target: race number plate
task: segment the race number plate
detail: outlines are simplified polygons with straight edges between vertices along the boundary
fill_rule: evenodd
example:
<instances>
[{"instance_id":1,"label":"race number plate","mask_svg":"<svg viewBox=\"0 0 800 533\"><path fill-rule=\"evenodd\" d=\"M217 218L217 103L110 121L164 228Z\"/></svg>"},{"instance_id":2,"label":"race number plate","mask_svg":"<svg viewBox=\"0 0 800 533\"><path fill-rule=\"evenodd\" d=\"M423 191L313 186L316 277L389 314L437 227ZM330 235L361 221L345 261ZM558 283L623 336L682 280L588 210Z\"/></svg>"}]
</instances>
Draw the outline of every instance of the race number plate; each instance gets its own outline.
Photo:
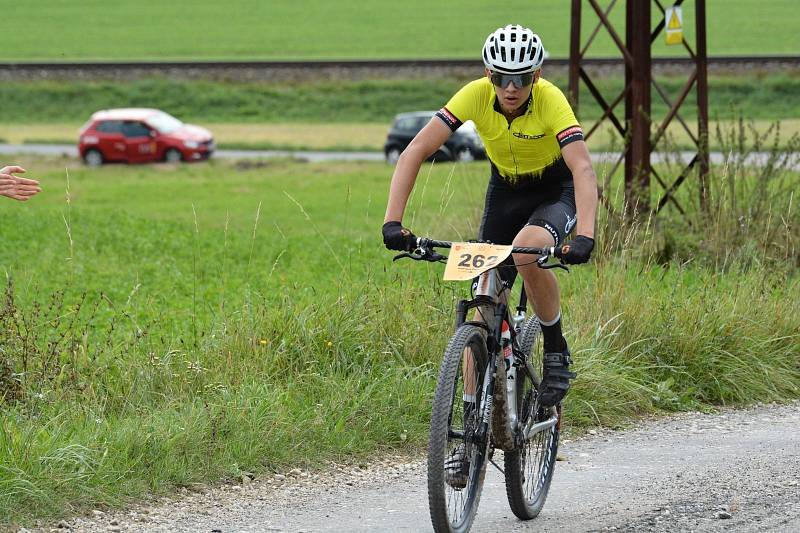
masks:
<instances>
[{"instance_id":1,"label":"race number plate","mask_svg":"<svg viewBox=\"0 0 800 533\"><path fill-rule=\"evenodd\" d=\"M512 250L512 245L497 245L485 243L475 243L453 242L451 248L444 274L444 280L469 280L498 265L510 255Z\"/></svg>"}]
</instances>

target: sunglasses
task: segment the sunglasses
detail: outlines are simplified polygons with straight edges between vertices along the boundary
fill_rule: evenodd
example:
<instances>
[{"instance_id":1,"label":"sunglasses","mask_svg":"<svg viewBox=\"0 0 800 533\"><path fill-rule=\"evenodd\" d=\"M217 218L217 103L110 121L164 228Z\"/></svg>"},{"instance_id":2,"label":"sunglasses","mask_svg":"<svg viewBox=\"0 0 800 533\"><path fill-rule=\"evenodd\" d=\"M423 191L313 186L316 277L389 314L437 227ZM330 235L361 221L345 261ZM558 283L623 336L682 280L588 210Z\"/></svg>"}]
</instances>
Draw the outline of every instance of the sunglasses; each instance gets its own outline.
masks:
<instances>
[{"instance_id":1,"label":"sunglasses","mask_svg":"<svg viewBox=\"0 0 800 533\"><path fill-rule=\"evenodd\" d=\"M493 84L498 87L503 88L507 87L512 82L518 89L532 84L534 77L534 73L512 74L504 74L493 72L490 77Z\"/></svg>"}]
</instances>

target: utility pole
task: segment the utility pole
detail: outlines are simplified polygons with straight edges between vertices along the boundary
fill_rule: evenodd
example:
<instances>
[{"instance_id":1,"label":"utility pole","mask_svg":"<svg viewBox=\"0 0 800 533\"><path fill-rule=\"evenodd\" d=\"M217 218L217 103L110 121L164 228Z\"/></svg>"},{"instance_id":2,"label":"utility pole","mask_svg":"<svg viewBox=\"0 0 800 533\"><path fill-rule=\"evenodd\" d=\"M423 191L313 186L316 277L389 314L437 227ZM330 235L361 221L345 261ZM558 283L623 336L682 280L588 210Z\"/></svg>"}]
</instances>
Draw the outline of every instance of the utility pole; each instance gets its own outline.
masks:
<instances>
[{"instance_id":1,"label":"utility pole","mask_svg":"<svg viewBox=\"0 0 800 533\"><path fill-rule=\"evenodd\" d=\"M683 0L675 0L671 6L663 6L661 0L622 0L625 4L625 41L610 21L610 14L619 0L611 0L602 8L597 0L572 0L569 82L569 98L578 114L581 82L604 111L585 135L587 141L600 126L609 122L621 137L625 148L600 187L601 199L611 208L607 194L611 179L624 159L625 197L625 213L640 214L653 210L657 213L668 203L682 213L683 209L673 194L697 166L701 206L706 207L708 200L707 175L709 170L708 157L708 98L705 0L694 0L696 52L683 37L681 16ZM603 95L584 67L583 61L591 44L601 30L605 30L617 47L625 66L625 84L622 92L610 99ZM668 40L681 45L694 61L694 69L674 101L652 75L651 47L663 30L667 33ZM674 119L681 124L696 148L696 153L672 183L667 183L651 164L651 155ZM696 93L697 132L692 131L680 112L693 88ZM584 6L596 14L599 21L583 43L581 25L585 15ZM659 121L651 113L652 88L670 109ZM661 187L660 197L655 206L650 206L652 178ZM663 16L662 20L651 30L651 19L654 4ZM624 100L625 109L624 120L620 120L615 109ZM594 117L580 117L590 121ZM659 126L653 131L652 124Z\"/></svg>"}]
</instances>

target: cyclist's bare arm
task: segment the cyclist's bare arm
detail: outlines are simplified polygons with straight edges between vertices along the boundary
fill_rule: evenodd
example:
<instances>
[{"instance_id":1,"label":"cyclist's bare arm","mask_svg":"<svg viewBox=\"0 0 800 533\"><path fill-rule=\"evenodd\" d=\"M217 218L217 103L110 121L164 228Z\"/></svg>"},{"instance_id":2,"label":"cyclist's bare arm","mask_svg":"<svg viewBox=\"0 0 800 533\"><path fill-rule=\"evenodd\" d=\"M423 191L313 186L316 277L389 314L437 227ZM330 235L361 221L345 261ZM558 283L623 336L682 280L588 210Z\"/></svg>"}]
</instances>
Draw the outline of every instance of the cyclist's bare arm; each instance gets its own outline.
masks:
<instances>
[{"instance_id":1,"label":"cyclist's bare arm","mask_svg":"<svg viewBox=\"0 0 800 533\"><path fill-rule=\"evenodd\" d=\"M418 133L401 155L396 165L392 179L384 222L393 221L402 221L404 210L422 163L431 155L449 138L452 133L449 127L437 117L433 117L429 123Z\"/></svg>"},{"instance_id":2,"label":"cyclist's bare arm","mask_svg":"<svg viewBox=\"0 0 800 533\"><path fill-rule=\"evenodd\" d=\"M575 196L577 212L577 221L576 234L594 238L594 229L598 199L596 175L593 169L589 153L584 141L580 140L571 143L562 148L562 155L573 176L575 191Z\"/></svg>"}]
</instances>

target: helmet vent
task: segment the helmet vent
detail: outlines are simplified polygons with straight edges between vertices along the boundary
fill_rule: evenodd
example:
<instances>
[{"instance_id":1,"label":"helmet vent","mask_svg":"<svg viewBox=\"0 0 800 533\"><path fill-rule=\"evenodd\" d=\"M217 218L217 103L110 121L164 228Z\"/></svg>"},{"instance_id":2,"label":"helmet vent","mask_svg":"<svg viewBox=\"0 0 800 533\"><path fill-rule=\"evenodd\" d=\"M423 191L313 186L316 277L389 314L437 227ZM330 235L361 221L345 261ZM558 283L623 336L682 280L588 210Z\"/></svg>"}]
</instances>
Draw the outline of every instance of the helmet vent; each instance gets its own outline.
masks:
<instances>
[{"instance_id":1,"label":"helmet vent","mask_svg":"<svg viewBox=\"0 0 800 533\"><path fill-rule=\"evenodd\" d=\"M508 74L532 72L541 66L544 56L541 39L528 28L516 25L508 25L503 28L499 28L487 37L483 50L483 58L485 66L489 70Z\"/></svg>"}]
</instances>

